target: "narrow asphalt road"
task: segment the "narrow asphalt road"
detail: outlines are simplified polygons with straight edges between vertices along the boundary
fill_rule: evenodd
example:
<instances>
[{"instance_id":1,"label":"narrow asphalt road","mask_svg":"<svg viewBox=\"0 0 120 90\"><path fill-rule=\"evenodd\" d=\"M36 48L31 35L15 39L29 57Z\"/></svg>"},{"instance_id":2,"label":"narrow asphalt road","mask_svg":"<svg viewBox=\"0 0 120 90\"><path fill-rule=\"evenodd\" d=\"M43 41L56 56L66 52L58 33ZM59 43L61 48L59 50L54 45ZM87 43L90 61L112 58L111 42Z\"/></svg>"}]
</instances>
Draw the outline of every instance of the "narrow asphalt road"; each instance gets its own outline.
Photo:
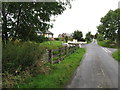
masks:
<instances>
[{"instance_id":1,"label":"narrow asphalt road","mask_svg":"<svg viewBox=\"0 0 120 90\"><path fill-rule=\"evenodd\" d=\"M86 49L86 53L81 63L80 62L80 66L77 69L75 75L68 86L66 87L69 88L118 88L118 62L112 58L112 52L116 51L116 49L106 48L99 46L96 41L93 41L93 42L84 46Z\"/></svg>"}]
</instances>

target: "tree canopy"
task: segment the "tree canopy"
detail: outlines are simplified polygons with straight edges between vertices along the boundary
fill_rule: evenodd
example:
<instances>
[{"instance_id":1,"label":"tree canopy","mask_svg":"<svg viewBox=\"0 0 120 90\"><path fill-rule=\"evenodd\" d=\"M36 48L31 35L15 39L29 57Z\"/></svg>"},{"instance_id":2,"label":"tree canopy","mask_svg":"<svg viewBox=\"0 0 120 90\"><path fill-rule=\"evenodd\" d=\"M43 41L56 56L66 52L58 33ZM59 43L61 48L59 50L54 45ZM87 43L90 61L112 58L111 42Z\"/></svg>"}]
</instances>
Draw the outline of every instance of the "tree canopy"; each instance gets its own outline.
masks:
<instances>
[{"instance_id":1,"label":"tree canopy","mask_svg":"<svg viewBox=\"0 0 120 90\"><path fill-rule=\"evenodd\" d=\"M75 32L74 30L73 37L73 38L78 40L78 41L82 40L83 34L81 31L77 30Z\"/></svg>"},{"instance_id":2,"label":"tree canopy","mask_svg":"<svg viewBox=\"0 0 120 90\"><path fill-rule=\"evenodd\" d=\"M104 39L107 39L113 41L118 40L120 42L118 38L120 38L120 9L119 8L115 10L116 11L111 10L103 17L102 17L100 21L102 23L96 28L98 29L98 33L103 35Z\"/></svg>"},{"instance_id":3,"label":"tree canopy","mask_svg":"<svg viewBox=\"0 0 120 90\"><path fill-rule=\"evenodd\" d=\"M88 41L87 42L92 40L94 36L92 35L90 31L87 33L86 34L86 38L84 38Z\"/></svg>"},{"instance_id":4,"label":"tree canopy","mask_svg":"<svg viewBox=\"0 0 120 90\"><path fill-rule=\"evenodd\" d=\"M52 15L53 16L56 16L63 13L63 12L66 8L66 4L61 2L2 2L2 37L3 41L7 41L10 36L13 40L17 38L18 38L22 40L31 40L38 34L35 32L39 31L43 32L43 33L50 28L51 28L54 26L50 23Z\"/></svg>"}]
</instances>

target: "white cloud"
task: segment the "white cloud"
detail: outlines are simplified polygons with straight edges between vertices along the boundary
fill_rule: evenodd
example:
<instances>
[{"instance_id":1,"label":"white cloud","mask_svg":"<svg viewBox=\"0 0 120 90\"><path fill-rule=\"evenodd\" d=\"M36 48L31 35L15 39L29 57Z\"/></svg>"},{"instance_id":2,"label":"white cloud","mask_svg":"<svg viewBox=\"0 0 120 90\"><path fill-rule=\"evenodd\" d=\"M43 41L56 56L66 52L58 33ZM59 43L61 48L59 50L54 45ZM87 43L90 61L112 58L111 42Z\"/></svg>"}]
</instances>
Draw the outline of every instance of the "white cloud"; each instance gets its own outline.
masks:
<instances>
[{"instance_id":1,"label":"white cloud","mask_svg":"<svg viewBox=\"0 0 120 90\"><path fill-rule=\"evenodd\" d=\"M59 35L57 34L64 33L71 33L78 29L79 30L83 32L83 33L85 37L85 34L89 31L91 31L93 35L94 34L95 34L97 30L96 27L97 26L100 24L100 18L104 16L110 9L114 10L118 8L118 4L119 0L76 0L72 2L72 9L68 9L61 15L60 15L57 17L55 22L54 23L54 27L51 29L49 30L52 31L54 33L54 37L56 37Z\"/></svg>"}]
</instances>

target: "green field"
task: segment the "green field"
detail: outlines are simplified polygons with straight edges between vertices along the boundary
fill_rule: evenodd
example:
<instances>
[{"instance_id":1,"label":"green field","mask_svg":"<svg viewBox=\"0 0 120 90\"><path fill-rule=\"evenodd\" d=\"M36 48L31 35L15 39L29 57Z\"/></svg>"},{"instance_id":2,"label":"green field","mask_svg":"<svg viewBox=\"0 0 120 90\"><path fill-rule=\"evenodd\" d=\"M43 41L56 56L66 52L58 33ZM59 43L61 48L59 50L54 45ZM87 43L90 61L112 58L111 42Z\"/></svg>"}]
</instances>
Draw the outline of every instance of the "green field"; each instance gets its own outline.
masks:
<instances>
[{"instance_id":1,"label":"green field","mask_svg":"<svg viewBox=\"0 0 120 90\"><path fill-rule=\"evenodd\" d=\"M65 87L65 86L69 81L71 78L73 74L75 69L77 68L80 63L81 59L82 61L83 56L85 53L85 49L81 48L79 48L76 52L67 57L59 64L49 64L49 65L51 68L51 72L49 74L45 74L44 76L44 74L36 76L36 77L26 79L22 84L19 84L14 87L25 88L60 88Z\"/></svg>"}]
</instances>

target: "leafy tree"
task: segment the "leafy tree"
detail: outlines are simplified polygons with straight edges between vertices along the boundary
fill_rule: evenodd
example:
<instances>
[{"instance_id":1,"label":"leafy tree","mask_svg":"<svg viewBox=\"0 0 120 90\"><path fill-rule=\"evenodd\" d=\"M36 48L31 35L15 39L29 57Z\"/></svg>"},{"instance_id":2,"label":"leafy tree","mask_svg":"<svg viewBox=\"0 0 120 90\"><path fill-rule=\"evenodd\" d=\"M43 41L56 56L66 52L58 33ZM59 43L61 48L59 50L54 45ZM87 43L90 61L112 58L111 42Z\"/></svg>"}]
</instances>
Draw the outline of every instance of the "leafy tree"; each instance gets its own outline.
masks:
<instances>
[{"instance_id":1,"label":"leafy tree","mask_svg":"<svg viewBox=\"0 0 120 90\"><path fill-rule=\"evenodd\" d=\"M94 37L96 39L97 39L98 33L96 33Z\"/></svg>"},{"instance_id":2,"label":"leafy tree","mask_svg":"<svg viewBox=\"0 0 120 90\"><path fill-rule=\"evenodd\" d=\"M10 37L14 40L18 38L24 40L31 40L31 37L34 38L33 36L37 36L36 31L42 31L43 33L50 28L54 27L49 23L51 20L51 16L56 16L63 13L63 12L66 8L66 4L61 2L2 2L2 33L2 37L4 44L7 40L8 42L9 37Z\"/></svg>"},{"instance_id":3,"label":"leafy tree","mask_svg":"<svg viewBox=\"0 0 120 90\"><path fill-rule=\"evenodd\" d=\"M102 41L104 40L104 38L102 34L98 34L97 39L97 40Z\"/></svg>"},{"instance_id":4,"label":"leafy tree","mask_svg":"<svg viewBox=\"0 0 120 90\"><path fill-rule=\"evenodd\" d=\"M105 38L112 41L116 41L116 39L119 43L120 42L119 39L116 38L120 38L120 34L119 33L120 29L119 26L120 28L119 22L120 24L120 9L116 9L115 11L111 10L103 17L101 19L101 24L97 27L98 29L98 33L103 34L104 35L104 39Z\"/></svg>"},{"instance_id":5,"label":"leafy tree","mask_svg":"<svg viewBox=\"0 0 120 90\"><path fill-rule=\"evenodd\" d=\"M92 40L93 38L93 36L90 31L86 34L86 38L85 38L87 41L88 42Z\"/></svg>"},{"instance_id":6,"label":"leafy tree","mask_svg":"<svg viewBox=\"0 0 120 90\"><path fill-rule=\"evenodd\" d=\"M65 36L65 38L66 44L68 40L68 36Z\"/></svg>"},{"instance_id":7,"label":"leafy tree","mask_svg":"<svg viewBox=\"0 0 120 90\"><path fill-rule=\"evenodd\" d=\"M74 31L73 36L73 38L78 40L78 41L82 40L83 34L82 32L77 30L78 31Z\"/></svg>"}]
</instances>

